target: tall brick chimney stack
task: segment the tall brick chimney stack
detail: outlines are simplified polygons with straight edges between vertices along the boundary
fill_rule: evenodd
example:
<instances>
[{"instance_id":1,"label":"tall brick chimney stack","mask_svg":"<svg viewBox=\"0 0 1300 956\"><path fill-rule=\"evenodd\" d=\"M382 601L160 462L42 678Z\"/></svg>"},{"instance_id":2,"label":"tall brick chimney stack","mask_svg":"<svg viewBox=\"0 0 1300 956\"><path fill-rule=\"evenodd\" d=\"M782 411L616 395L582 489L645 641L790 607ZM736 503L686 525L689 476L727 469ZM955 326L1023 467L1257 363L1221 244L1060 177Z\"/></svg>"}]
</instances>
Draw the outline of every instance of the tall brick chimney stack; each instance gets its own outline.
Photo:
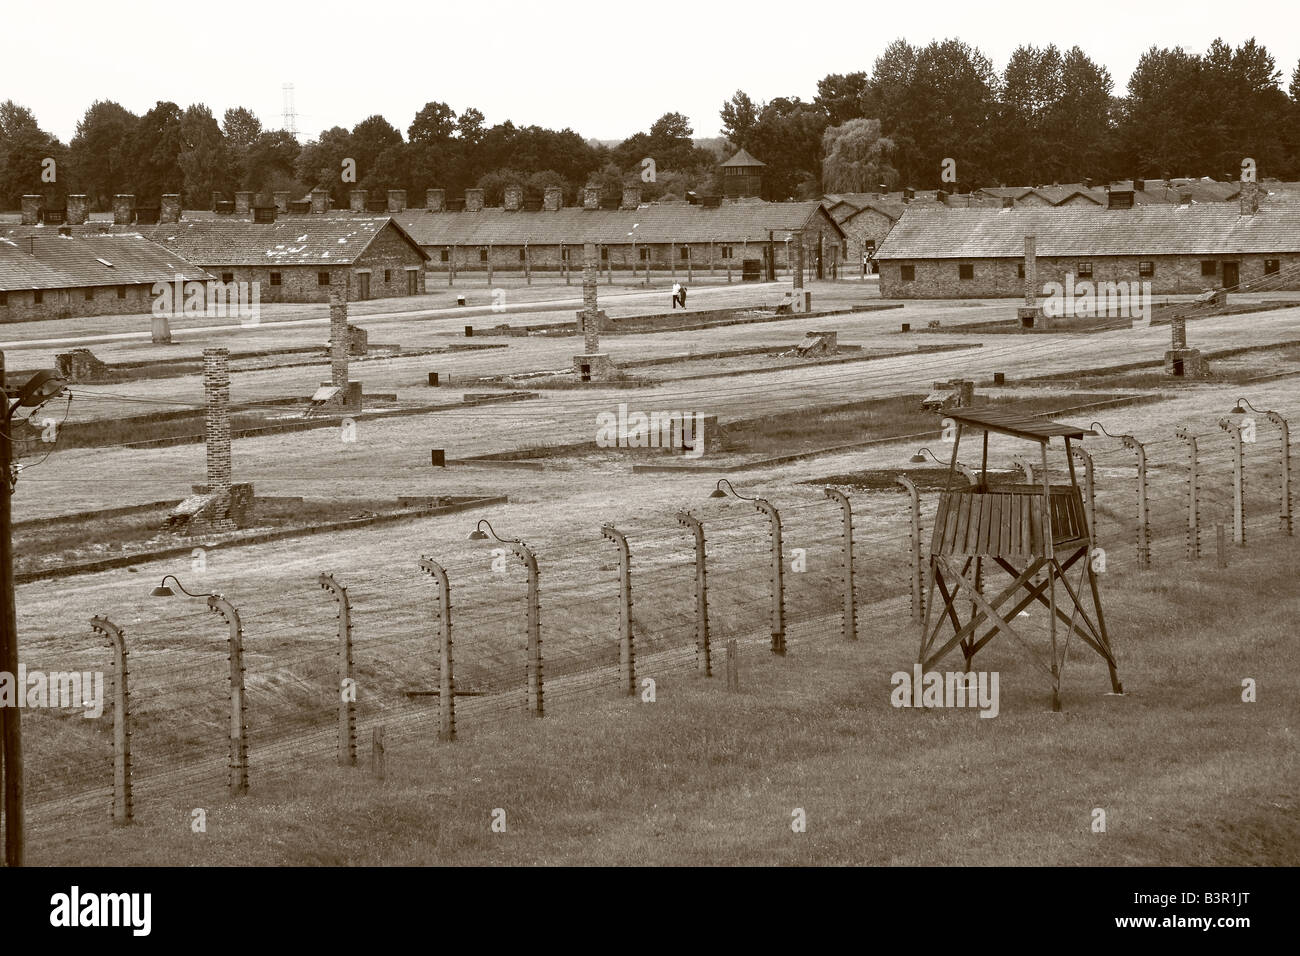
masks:
<instances>
[{"instance_id":1,"label":"tall brick chimney stack","mask_svg":"<svg viewBox=\"0 0 1300 956\"><path fill-rule=\"evenodd\" d=\"M234 216L241 218L251 218L254 193L250 191L236 191L234 195Z\"/></svg>"},{"instance_id":2,"label":"tall brick chimney stack","mask_svg":"<svg viewBox=\"0 0 1300 956\"><path fill-rule=\"evenodd\" d=\"M599 260L596 244L586 242L583 246L583 321L584 349L587 354L597 353L599 349L598 294L599 268Z\"/></svg>"},{"instance_id":3,"label":"tall brick chimney stack","mask_svg":"<svg viewBox=\"0 0 1300 956\"><path fill-rule=\"evenodd\" d=\"M366 212L368 193L367 189L355 188L349 192L350 206L350 211L358 213Z\"/></svg>"},{"instance_id":4,"label":"tall brick chimney stack","mask_svg":"<svg viewBox=\"0 0 1300 956\"><path fill-rule=\"evenodd\" d=\"M635 209L639 207L641 200L641 192L640 185L626 185L623 187L621 209L626 210Z\"/></svg>"},{"instance_id":5,"label":"tall brick chimney stack","mask_svg":"<svg viewBox=\"0 0 1300 956\"><path fill-rule=\"evenodd\" d=\"M118 194L114 195L113 207L114 223L120 225L131 224L133 217L135 198L134 194Z\"/></svg>"},{"instance_id":6,"label":"tall brick chimney stack","mask_svg":"<svg viewBox=\"0 0 1300 956\"><path fill-rule=\"evenodd\" d=\"M180 221L181 215L181 194L162 194L161 201L159 223L176 223Z\"/></svg>"},{"instance_id":7,"label":"tall brick chimney stack","mask_svg":"<svg viewBox=\"0 0 1300 956\"><path fill-rule=\"evenodd\" d=\"M465 212L477 212L482 211L484 200L483 188L471 188L465 190Z\"/></svg>"},{"instance_id":8,"label":"tall brick chimney stack","mask_svg":"<svg viewBox=\"0 0 1300 956\"><path fill-rule=\"evenodd\" d=\"M1036 236L1030 235L1024 238L1024 306L1033 307L1037 302L1036 263Z\"/></svg>"},{"instance_id":9,"label":"tall brick chimney stack","mask_svg":"<svg viewBox=\"0 0 1300 956\"><path fill-rule=\"evenodd\" d=\"M341 389L346 389L349 382L349 342L346 275L336 272L331 283L329 296L330 316L330 347L331 385Z\"/></svg>"},{"instance_id":10,"label":"tall brick chimney stack","mask_svg":"<svg viewBox=\"0 0 1300 956\"><path fill-rule=\"evenodd\" d=\"M519 211L522 205L523 195L523 187L517 184L506 185L504 192L504 209L508 211Z\"/></svg>"},{"instance_id":11,"label":"tall brick chimney stack","mask_svg":"<svg viewBox=\"0 0 1300 956\"><path fill-rule=\"evenodd\" d=\"M67 198L66 217L66 223L72 225L83 225L88 219L88 196L84 194L69 194Z\"/></svg>"},{"instance_id":12,"label":"tall brick chimney stack","mask_svg":"<svg viewBox=\"0 0 1300 956\"><path fill-rule=\"evenodd\" d=\"M289 213L290 191L273 191L273 201L278 215L285 215Z\"/></svg>"},{"instance_id":13,"label":"tall brick chimney stack","mask_svg":"<svg viewBox=\"0 0 1300 956\"><path fill-rule=\"evenodd\" d=\"M440 188L430 188L426 190L426 209L430 212L441 212L445 211L445 190Z\"/></svg>"},{"instance_id":14,"label":"tall brick chimney stack","mask_svg":"<svg viewBox=\"0 0 1300 956\"><path fill-rule=\"evenodd\" d=\"M221 197L222 195L220 191L213 190L212 197L211 210L216 211L220 202L222 201Z\"/></svg>"},{"instance_id":15,"label":"tall brick chimney stack","mask_svg":"<svg viewBox=\"0 0 1300 956\"><path fill-rule=\"evenodd\" d=\"M208 492L212 494L229 494L231 486L231 436L229 412L229 353L227 348L205 348L203 352L203 375L205 398L205 436Z\"/></svg>"},{"instance_id":16,"label":"tall brick chimney stack","mask_svg":"<svg viewBox=\"0 0 1300 956\"><path fill-rule=\"evenodd\" d=\"M397 213L405 211L406 207L406 189L389 189L387 196L387 208L389 213Z\"/></svg>"},{"instance_id":17,"label":"tall brick chimney stack","mask_svg":"<svg viewBox=\"0 0 1300 956\"><path fill-rule=\"evenodd\" d=\"M599 208L600 200L600 186L588 185L583 188L583 210L595 210Z\"/></svg>"},{"instance_id":18,"label":"tall brick chimney stack","mask_svg":"<svg viewBox=\"0 0 1300 956\"><path fill-rule=\"evenodd\" d=\"M1244 216L1252 216L1259 211L1259 185L1255 182L1242 182L1240 188L1240 214Z\"/></svg>"},{"instance_id":19,"label":"tall brick chimney stack","mask_svg":"<svg viewBox=\"0 0 1300 956\"><path fill-rule=\"evenodd\" d=\"M321 187L317 187L312 190L310 195L311 199L311 213L320 215L327 213L329 206L329 191Z\"/></svg>"},{"instance_id":20,"label":"tall brick chimney stack","mask_svg":"<svg viewBox=\"0 0 1300 956\"><path fill-rule=\"evenodd\" d=\"M44 202L44 196L37 194L31 195L22 195L21 200L22 225L35 225L40 222L41 212Z\"/></svg>"},{"instance_id":21,"label":"tall brick chimney stack","mask_svg":"<svg viewBox=\"0 0 1300 956\"><path fill-rule=\"evenodd\" d=\"M543 206L544 211L559 211L563 205L563 189L559 186L547 186L544 191Z\"/></svg>"}]
</instances>

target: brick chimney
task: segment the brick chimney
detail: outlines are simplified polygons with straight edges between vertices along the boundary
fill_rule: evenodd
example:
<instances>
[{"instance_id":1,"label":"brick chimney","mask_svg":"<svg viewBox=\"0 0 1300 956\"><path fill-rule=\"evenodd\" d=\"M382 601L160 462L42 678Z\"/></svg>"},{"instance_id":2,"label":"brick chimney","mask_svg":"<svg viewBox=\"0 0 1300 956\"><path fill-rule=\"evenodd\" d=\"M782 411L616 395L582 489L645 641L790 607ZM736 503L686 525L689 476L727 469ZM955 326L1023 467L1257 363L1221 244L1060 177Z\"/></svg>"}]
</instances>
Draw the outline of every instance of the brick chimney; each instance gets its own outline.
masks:
<instances>
[{"instance_id":1,"label":"brick chimney","mask_svg":"<svg viewBox=\"0 0 1300 956\"><path fill-rule=\"evenodd\" d=\"M221 200L222 193L218 191L213 191L212 196L212 201L211 210L216 211Z\"/></svg>"},{"instance_id":2,"label":"brick chimney","mask_svg":"<svg viewBox=\"0 0 1300 956\"><path fill-rule=\"evenodd\" d=\"M159 218L159 223L176 223L180 221L181 215L181 194L162 194Z\"/></svg>"},{"instance_id":3,"label":"brick chimney","mask_svg":"<svg viewBox=\"0 0 1300 956\"><path fill-rule=\"evenodd\" d=\"M276 191L272 193L274 204L279 215L283 215L289 213L290 191Z\"/></svg>"},{"instance_id":4,"label":"brick chimney","mask_svg":"<svg viewBox=\"0 0 1300 956\"><path fill-rule=\"evenodd\" d=\"M588 185L583 188L583 209L588 210L595 210L599 208L600 200L600 186Z\"/></svg>"},{"instance_id":5,"label":"brick chimney","mask_svg":"<svg viewBox=\"0 0 1300 956\"><path fill-rule=\"evenodd\" d=\"M508 211L519 211L521 207L523 198L523 187L517 184L506 185L504 192L504 209Z\"/></svg>"},{"instance_id":6,"label":"brick chimney","mask_svg":"<svg viewBox=\"0 0 1300 956\"><path fill-rule=\"evenodd\" d=\"M23 195L21 199L21 209L22 213L21 224L26 225L37 225L40 221L42 208L44 203L44 196L36 194L37 195Z\"/></svg>"},{"instance_id":7,"label":"brick chimney","mask_svg":"<svg viewBox=\"0 0 1300 956\"><path fill-rule=\"evenodd\" d=\"M388 205L387 208L389 213L399 213L405 211L407 199L405 189L389 189L387 196Z\"/></svg>"},{"instance_id":8,"label":"brick chimney","mask_svg":"<svg viewBox=\"0 0 1300 956\"><path fill-rule=\"evenodd\" d=\"M479 188L471 188L465 190L465 212L480 212L483 208L483 189Z\"/></svg>"},{"instance_id":9,"label":"brick chimney","mask_svg":"<svg viewBox=\"0 0 1300 956\"><path fill-rule=\"evenodd\" d=\"M445 190L440 188L430 188L426 190L426 209L430 212L441 212L445 211Z\"/></svg>"},{"instance_id":10,"label":"brick chimney","mask_svg":"<svg viewBox=\"0 0 1300 956\"><path fill-rule=\"evenodd\" d=\"M1133 180L1133 190L1136 192L1141 192L1145 190L1145 179L1135 178Z\"/></svg>"},{"instance_id":11,"label":"brick chimney","mask_svg":"<svg viewBox=\"0 0 1300 956\"><path fill-rule=\"evenodd\" d=\"M1239 201L1240 205L1240 214L1244 216L1252 216L1259 211L1259 184L1254 182L1245 182L1241 184Z\"/></svg>"},{"instance_id":12,"label":"brick chimney","mask_svg":"<svg viewBox=\"0 0 1300 956\"><path fill-rule=\"evenodd\" d=\"M234 211L235 216L242 218L248 218L251 214L254 193L250 191L237 191L234 195L234 200L235 204Z\"/></svg>"},{"instance_id":13,"label":"brick chimney","mask_svg":"<svg viewBox=\"0 0 1300 956\"><path fill-rule=\"evenodd\" d=\"M204 348L203 353L203 375L206 412L205 419L206 475L209 492L214 494L229 493L231 485L231 440L229 410L229 351L225 348Z\"/></svg>"},{"instance_id":14,"label":"brick chimney","mask_svg":"<svg viewBox=\"0 0 1300 956\"><path fill-rule=\"evenodd\" d=\"M641 200L641 190L639 185L626 185L623 187L622 198L620 208L626 210L635 209L639 207Z\"/></svg>"},{"instance_id":15,"label":"brick chimney","mask_svg":"<svg viewBox=\"0 0 1300 956\"><path fill-rule=\"evenodd\" d=\"M366 210L368 194L367 189L355 188L349 192L350 206L350 211L363 214Z\"/></svg>"},{"instance_id":16,"label":"brick chimney","mask_svg":"<svg viewBox=\"0 0 1300 956\"><path fill-rule=\"evenodd\" d=\"M329 191L321 187L316 187L311 192L311 214L324 214L328 211L329 205Z\"/></svg>"},{"instance_id":17,"label":"brick chimney","mask_svg":"<svg viewBox=\"0 0 1300 956\"><path fill-rule=\"evenodd\" d=\"M68 194L67 199L67 204L65 220L68 225L83 225L88 219L88 197L84 194Z\"/></svg>"},{"instance_id":18,"label":"brick chimney","mask_svg":"<svg viewBox=\"0 0 1300 956\"><path fill-rule=\"evenodd\" d=\"M546 211L559 211L563 206L563 189L559 186L547 186L544 191L543 208Z\"/></svg>"},{"instance_id":19,"label":"brick chimney","mask_svg":"<svg viewBox=\"0 0 1300 956\"><path fill-rule=\"evenodd\" d=\"M1029 235L1024 238L1024 306L1035 306L1037 299L1036 264L1036 236Z\"/></svg>"},{"instance_id":20,"label":"brick chimney","mask_svg":"<svg viewBox=\"0 0 1300 956\"><path fill-rule=\"evenodd\" d=\"M115 225L131 224L133 218L133 213L136 197L132 194L115 194L113 202L113 219Z\"/></svg>"}]
</instances>

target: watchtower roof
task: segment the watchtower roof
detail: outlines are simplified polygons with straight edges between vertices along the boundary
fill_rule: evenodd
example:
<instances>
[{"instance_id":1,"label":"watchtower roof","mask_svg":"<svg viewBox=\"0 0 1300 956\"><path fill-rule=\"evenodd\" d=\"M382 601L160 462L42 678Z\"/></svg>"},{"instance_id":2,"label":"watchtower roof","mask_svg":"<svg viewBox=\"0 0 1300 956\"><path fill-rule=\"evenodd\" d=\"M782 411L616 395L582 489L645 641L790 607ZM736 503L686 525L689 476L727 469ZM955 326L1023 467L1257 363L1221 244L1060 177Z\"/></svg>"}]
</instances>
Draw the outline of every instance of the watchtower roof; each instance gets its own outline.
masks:
<instances>
[{"instance_id":1,"label":"watchtower roof","mask_svg":"<svg viewBox=\"0 0 1300 956\"><path fill-rule=\"evenodd\" d=\"M1009 410L986 407L967 407L945 410L945 416L964 426L990 432L998 433L1046 444L1054 437L1077 438L1096 434L1093 430L1055 422L1042 417Z\"/></svg>"}]
</instances>

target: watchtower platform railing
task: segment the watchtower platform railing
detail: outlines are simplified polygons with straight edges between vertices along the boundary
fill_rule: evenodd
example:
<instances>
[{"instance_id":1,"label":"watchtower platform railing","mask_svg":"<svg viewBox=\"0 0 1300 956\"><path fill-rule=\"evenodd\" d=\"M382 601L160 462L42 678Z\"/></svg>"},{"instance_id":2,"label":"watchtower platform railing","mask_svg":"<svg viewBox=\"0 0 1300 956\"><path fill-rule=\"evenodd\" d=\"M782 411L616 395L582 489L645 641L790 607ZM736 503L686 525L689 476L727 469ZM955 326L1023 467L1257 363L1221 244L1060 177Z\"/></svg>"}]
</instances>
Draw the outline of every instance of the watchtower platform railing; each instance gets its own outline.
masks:
<instances>
[{"instance_id":1,"label":"watchtower platform railing","mask_svg":"<svg viewBox=\"0 0 1300 956\"><path fill-rule=\"evenodd\" d=\"M1061 554L1090 543L1081 491L1076 485L1052 485L1047 513L1043 509L1043 487L1030 485L1003 485L998 487L955 490L941 493L935 520L931 554L959 557L999 557L1009 560L1024 560L1048 554L1044 524L1045 517L1051 534L1052 553Z\"/></svg>"}]
</instances>

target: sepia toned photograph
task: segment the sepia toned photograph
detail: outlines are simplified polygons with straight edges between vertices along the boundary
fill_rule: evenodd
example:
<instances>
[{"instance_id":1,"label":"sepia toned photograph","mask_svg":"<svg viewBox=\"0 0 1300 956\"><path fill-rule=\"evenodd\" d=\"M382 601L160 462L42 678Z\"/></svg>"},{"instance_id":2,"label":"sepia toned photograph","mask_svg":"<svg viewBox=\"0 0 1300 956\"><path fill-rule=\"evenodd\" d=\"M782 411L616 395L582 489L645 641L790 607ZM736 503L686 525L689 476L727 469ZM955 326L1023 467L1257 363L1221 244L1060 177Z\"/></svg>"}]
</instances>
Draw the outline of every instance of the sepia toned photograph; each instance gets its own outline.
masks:
<instances>
[{"instance_id":1,"label":"sepia toned photograph","mask_svg":"<svg viewBox=\"0 0 1300 956\"><path fill-rule=\"evenodd\" d=\"M1292 421L1300 422L1300 12L1289 2L1121 4L746 5L317 3L70 3L0 10L0 472L0 758L1 906L19 931L95 930L83 939L198 938L184 911L216 884L246 880L255 913L317 903L336 867L379 869L358 893L412 892L406 869L889 868L877 906L923 926L937 885L990 878L1017 891L981 905L1020 929L1240 941L1300 859L1297 652L1300 584Z\"/></svg>"}]
</instances>

